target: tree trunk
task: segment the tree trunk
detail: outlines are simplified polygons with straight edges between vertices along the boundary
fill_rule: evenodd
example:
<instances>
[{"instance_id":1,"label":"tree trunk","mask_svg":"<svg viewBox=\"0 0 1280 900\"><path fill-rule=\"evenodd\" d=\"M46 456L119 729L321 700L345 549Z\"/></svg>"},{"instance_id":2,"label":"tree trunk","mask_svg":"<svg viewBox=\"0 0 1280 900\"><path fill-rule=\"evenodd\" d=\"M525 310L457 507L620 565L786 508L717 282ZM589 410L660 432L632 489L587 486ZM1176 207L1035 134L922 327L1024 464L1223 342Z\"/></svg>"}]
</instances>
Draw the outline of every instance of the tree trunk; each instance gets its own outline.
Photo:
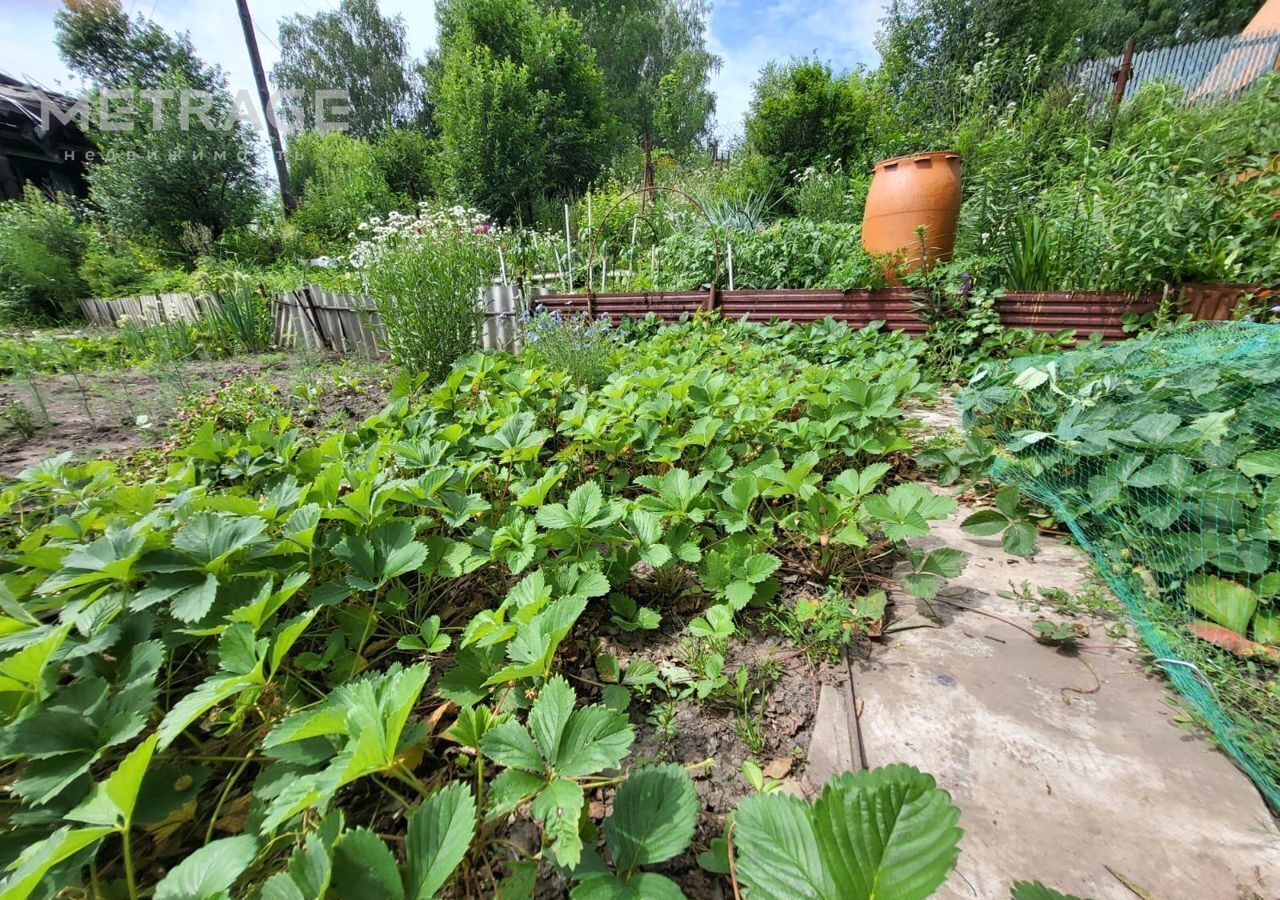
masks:
<instances>
[{"instance_id":1,"label":"tree trunk","mask_svg":"<svg viewBox=\"0 0 1280 900\"><path fill-rule=\"evenodd\" d=\"M644 170L643 185L645 192L642 196L642 211L650 196L655 180L655 174L652 153L652 144L649 133L646 129L642 134L642 144L644 152Z\"/></svg>"}]
</instances>

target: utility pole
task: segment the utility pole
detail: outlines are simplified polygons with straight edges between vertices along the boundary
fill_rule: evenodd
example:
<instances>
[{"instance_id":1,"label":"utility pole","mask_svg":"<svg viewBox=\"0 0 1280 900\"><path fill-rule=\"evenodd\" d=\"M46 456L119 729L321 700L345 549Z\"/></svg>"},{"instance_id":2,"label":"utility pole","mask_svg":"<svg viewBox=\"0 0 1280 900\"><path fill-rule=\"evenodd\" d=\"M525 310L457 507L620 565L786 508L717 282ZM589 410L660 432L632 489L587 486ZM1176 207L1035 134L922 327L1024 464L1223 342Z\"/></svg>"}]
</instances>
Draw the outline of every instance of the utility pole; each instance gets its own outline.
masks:
<instances>
[{"instance_id":1,"label":"utility pole","mask_svg":"<svg viewBox=\"0 0 1280 900\"><path fill-rule=\"evenodd\" d=\"M236 0L240 18L261 104L264 114L271 147L274 158L285 215L287 216L297 208L297 201L291 190L289 176L283 147L274 112L271 107L270 94L261 60L248 5L246 0Z\"/></svg>"}]
</instances>

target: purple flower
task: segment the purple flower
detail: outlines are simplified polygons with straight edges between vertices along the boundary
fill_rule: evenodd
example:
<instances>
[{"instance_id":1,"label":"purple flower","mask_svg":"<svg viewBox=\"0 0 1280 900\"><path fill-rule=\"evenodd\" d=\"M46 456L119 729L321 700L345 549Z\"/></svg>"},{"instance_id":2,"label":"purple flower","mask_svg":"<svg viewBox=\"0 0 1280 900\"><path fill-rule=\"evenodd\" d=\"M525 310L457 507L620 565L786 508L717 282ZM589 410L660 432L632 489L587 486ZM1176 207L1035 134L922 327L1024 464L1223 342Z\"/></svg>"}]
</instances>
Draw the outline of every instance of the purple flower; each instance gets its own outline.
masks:
<instances>
[{"instance_id":1,"label":"purple flower","mask_svg":"<svg viewBox=\"0 0 1280 900\"><path fill-rule=\"evenodd\" d=\"M478 234L485 234L490 231L491 225L486 222L475 226L473 229L473 233Z\"/></svg>"}]
</instances>

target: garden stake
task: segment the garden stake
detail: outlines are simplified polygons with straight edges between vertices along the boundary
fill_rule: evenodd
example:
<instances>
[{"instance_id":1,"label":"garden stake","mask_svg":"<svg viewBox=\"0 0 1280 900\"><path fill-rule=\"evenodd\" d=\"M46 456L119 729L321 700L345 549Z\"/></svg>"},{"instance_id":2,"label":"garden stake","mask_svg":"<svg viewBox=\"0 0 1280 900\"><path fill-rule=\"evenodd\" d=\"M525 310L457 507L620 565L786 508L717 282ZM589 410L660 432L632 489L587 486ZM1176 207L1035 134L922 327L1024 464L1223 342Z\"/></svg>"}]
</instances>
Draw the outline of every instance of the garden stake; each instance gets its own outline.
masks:
<instances>
[{"instance_id":1,"label":"garden stake","mask_svg":"<svg viewBox=\"0 0 1280 900\"><path fill-rule=\"evenodd\" d=\"M569 207L567 203L564 204L565 226L566 254L565 260L568 271L568 288L570 293L573 293L572 254L572 250L570 230Z\"/></svg>"}]
</instances>

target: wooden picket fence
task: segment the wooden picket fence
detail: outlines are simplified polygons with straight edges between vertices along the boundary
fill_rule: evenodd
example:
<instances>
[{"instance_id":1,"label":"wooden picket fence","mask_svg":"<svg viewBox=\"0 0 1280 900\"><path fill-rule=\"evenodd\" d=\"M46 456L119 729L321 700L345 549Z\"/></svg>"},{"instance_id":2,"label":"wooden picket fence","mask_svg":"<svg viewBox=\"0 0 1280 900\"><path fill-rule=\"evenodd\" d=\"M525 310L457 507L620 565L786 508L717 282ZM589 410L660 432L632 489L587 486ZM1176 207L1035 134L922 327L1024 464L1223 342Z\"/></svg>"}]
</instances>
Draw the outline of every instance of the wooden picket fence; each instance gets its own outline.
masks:
<instances>
[{"instance_id":1,"label":"wooden picket fence","mask_svg":"<svg viewBox=\"0 0 1280 900\"><path fill-rule=\"evenodd\" d=\"M1144 84L1159 81L1174 84L1182 89L1181 102L1187 105L1215 102L1236 97L1267 73L1280 68L1280 31L1258 31L1207 39L1165 47L1145 49L1130 41L1122 54L1078 63L1066 72L1066 81L1081 91L1094 107L1130 98Z\"/></svg>"},{"instance_id":2,"label":"wooden picket fence","mask_svg":"<svg viewBox=\"0 0 1280 900\"><path fill-rule=\"evenodd\" d=\"M385 355L385 329L373 299L363 295L332 292L315 284L272 297L273 334L279 347L329 351L344 355L376 357ZM89 323L106 327L119 326L126 317L146 326L171 322L196 323L218 303L211 295L161 294L108 300L85 299L78 302ZM518 350L517 318L525 308L519 288L513 285L495 285L480 291L477 301L484 315L480 344L487 350Z\"/></svg>"},{"instance_id":3,"label":"wooden picket fence","mask_svg":"<svg viewBox=\"0 0 1280 900\"><path fill-rule=\"evenodd\" d=\"M283 347L333 351L341 354L374 357L381 355L385 339L383 324L372 299L366 296L334 293L314 285L307 286L276 296L272 303L273 324L276 343Z\"/></svg>"},{"instance_id":4,"label":"wooden picket fence","mask_svg":"<svg viewBox=\"0 0 1280 900\"><path fill-rule=\"evenodd\" d=\"M186 293L168 293L121 298L113 300L85 299L79 300L79 305L86 319L92 324L108 327L120 325L123 319L128 318L145 325L154 325L169 321L181 321L193 323L201 319L216 300L211 296Z\"/></svg>"}]
</instances>

